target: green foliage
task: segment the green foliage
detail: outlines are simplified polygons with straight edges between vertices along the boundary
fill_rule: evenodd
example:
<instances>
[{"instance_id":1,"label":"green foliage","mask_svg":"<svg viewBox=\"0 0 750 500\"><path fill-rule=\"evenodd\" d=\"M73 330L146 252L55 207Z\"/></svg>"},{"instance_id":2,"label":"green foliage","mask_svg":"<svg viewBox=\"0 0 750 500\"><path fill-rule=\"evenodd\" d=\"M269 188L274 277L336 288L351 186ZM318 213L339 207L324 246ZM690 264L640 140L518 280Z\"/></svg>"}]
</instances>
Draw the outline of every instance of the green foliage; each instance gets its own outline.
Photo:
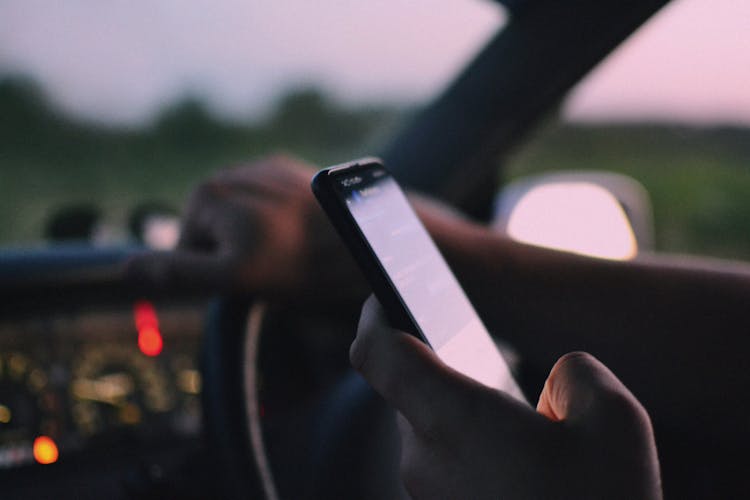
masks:
<instances>
[{"instance_id":1,"label":"green foliage","mask_svg":"<svg viewBox=\"0 0 750 500\"><path fill-rule=\"evenodd\" d=\"M402 111L387 106L346 109L315 89L300 89L283 97L269 116L254 123L230 123L219 120L196 98L187 98L165 109L152 125L138 129L119 129L78 122L58 114L32 82L17 78L0 81L0 107L4 115L0 123L0 244L38 242L50 215L66 206L83 203L99 206L112 225L123 227L130 211L139 203L160 200L178 208L195 184L216 169L233 165L279 150L287 151L319 164L343 161L351 157L371 153L379 138L400 119Z\"/></svg>"},{"instance_id":2,"label":"green foliage","mask_svg":"<svg viewBox=\"0 0 750 500\"><path fill-rule=\"evenodd\" d=\"M140 203L158 201L178 208L196 183L215 170L279 150L290 152L318 164L329 164L372 153L403 118L404 112L388 106L344 107L316 89L297 89L282 97L268 116L251 123L230 123L216 119L199 99L187 98L165 109L152 125L137 129L114 129L76 121L56 113L32 82L18 78L0 81L0 237L0 245L39 242L51 213L75 204L98 206L111 225L124 227L128 214ZM653 199L657 249L750 259L750 130L739 128L691 128L659 125L581 126L555 124L544 128L510 160L504 172L511 178L549 170L607 170L627 174L643 183Z\"/></svg>"}]
</instances>

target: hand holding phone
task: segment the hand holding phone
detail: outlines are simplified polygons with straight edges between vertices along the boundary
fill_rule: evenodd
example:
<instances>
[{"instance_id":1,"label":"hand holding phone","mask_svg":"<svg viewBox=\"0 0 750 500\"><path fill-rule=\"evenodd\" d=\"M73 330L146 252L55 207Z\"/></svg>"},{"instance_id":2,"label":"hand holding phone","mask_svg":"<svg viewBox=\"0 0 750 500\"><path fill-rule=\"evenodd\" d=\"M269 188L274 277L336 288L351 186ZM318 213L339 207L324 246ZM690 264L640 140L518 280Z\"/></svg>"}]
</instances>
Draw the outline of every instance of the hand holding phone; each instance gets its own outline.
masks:
<instances>
[{"instance_id":1,"label":"hand holding phone","mask_svg":"<svg viewBox=\"0 0 750 500\"><path fill-rule=\"evenodd\" d=\"M321 170L312 181L313 192L366 276L393 326L418 336L433 349L441 360L454 369L486 385L506 392L521 400L525 400L505 361L452 272L396 182L382 164L376 159L365 159Z\"/></svg>"}]
</instances>

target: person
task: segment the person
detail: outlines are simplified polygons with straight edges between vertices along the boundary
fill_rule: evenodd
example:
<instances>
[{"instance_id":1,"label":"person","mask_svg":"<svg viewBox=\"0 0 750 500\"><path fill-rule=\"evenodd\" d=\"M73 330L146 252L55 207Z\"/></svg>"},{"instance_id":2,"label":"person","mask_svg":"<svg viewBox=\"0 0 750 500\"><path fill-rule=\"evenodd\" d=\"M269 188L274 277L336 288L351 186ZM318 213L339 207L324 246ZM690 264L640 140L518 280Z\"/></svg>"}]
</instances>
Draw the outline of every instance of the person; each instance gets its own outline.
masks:
<instances>
[{"instance_id":1,"label":"person","mask_svg":"<svg viewBox=\"0 0 750 500\"><path fill-rule=\"evenodd\" d=\"M649 410L652 418L684 433L696 433L721 443L746 441L749 398L727 398L726 394L744 394L748 386L744 356L750 340L733 327L746 322L743 308L750 290L750 266L741 263L662 255L640 255L635 261L619 262L590 258L514 242L430 199L412 194L412 203L489 328L519 350L528 364L544 370L554 365L539 402L539 413L513 408L503 397L485 392L439 364L438 360L394 332L379 324L376 305L366 306L353 354L355 365L407 419L402 428L410 481L418 491L431 485L451 491L450 476L478 485L494 477L519 479L518 484L533 484L541 470L560 480L560 487L579 488L573 476L593 485L601 479L611 485L613 498L642 482L642 496L657 495L658 471L649 419L638 400ZM361 304L369 292L366 284L312 196L308 185L314 169L288 156L273 156L243 167L218 172L196 189L188 201L178 251L146 255L131 261L130 274L138 280L165 287L245 291L280 302L300 304ZM423 374L436 385L432 392L449 388L450 397L418 398L417 390L393 394L391 384L376 377L384 369L368 359L404 359L388 369L409 371L408 360L422 360ZM418 414L445 414L446 427L423 426ZM476 416L469 426L453 410L462 408L461 401L468 402ZM468 459L463 451L452 457L444 449L462 449L476 446L481 460ZM534 463L510 452L527 447L536 451ZM507 420L526 431L514 437L504 432ZM622 481L610 480L603 470L623 470ZM393 351L392 356L359 355L372 349ZM590 351L597 359L581 354L560 356L569 351ZM382 344L365 340L373 338L392 339ZM419 404L403 407L413 397ZM450 441L460 434L465 442ZM480 461L496 472L477 466ZM507 438L508 447L497 444Z\"/></svg>"},{"instance_id":2,"label":"person","mask_svg":"<svg viewBox=\"0 0 750 500\"><path fill-rule=\"evenodd\" d=\"M553 367L539 399L536 412L501 392L482 385L444 365L432 350L412 336L388 327L382 309L373 297L364 306L357 335L351 349L351 363L385 399L398 410L402 449L402 475L407 490L414 499L462 498L481 499L513 498L628 499L661 499L660 473L653 432L647 412L618 379L602 364L584 352L567 353Z\"/></svg>"}]
</instances>

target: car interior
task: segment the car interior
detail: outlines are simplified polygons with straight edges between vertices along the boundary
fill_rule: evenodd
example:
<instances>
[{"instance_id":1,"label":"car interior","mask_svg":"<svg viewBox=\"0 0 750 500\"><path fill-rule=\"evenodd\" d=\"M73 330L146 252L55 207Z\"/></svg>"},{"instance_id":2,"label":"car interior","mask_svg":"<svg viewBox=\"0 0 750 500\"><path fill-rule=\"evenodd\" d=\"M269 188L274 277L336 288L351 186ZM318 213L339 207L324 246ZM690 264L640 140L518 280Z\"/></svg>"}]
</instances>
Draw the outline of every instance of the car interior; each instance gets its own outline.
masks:
<instances>
[{"instance_id":1,"label":"car interior","mask_svg":"<svg viewBox=\"0 0 750 500\"><path fill-rule=\"evenodd\" d=\"M311 310L246 294L153 287L127 273L127 260L152 249L171 249L178 237L179 212L174 203L153 202L134 209L128 230L136 236L103 246L80 240L89 233L98 208L86 203L69 206L48 220L46 244L2 243L0 257L0 496L7 498L394 498L404 494L398 475L398 441L392 410L351 371L348 354L359 316L359 307ZM332 163L367 154L379 156L406 190L427 194L500 231L524 239L519 207L534 193L555 196L557 187L564 186L563 199L593 197L606 207L566 212L568 223L599 231L590 213L612 213L601 228L623 225L623 243L610 258L633 259L639 252L669 250L712 253L716 258L750 258L750 237L727 234L736 226L707 214L693 224L706 228L708 244L670 231L671 214L665 215L660 195L682 180L678 166L670 166L659 178L645 166L643 178L600 164L575 170L577 150L584 157L600 143L625 150L631 137L668 137L659 147L695 142L689 129L624 129L594 124L586 137L569 137L571 128L559 125L563 104L576 86L632 36L671 9L680 7L681 0L636 0L629 2L590 0L460 0L501 9L504 17L473 54L468 54L434 98L391 119L370 113L378 128L356 146L337 146L313 159ZM735 498L744 495L743 436L729 443L686 432L654 417L665 495L674 498ZM166 131L161 140L177 144L225 140L200 131L200 120L180 125L178 117L200 116L201 108L189 103L160 121ZM534 401L550 368L526 363L523 350L502 344L528 399ZM30 130L31 142L8 142L2 177L25 176L19 151L38 147L32 138L46 134L19 121L0 125L0 131ZM746 127L706 131L737 164L748 155ZM92 137L104 177L119 172L129 180L127 161L118 159L106 166L114 132L105 130ZM187 188L238 150L217 160L187 152L203 170L181 181ZM739 193L749 178L736 168L716 166ZM327 149L325 142L306 147L305 126L285 128L290 137L302 137L300 154ZM61 140L74 141L84 133L62 118L49 125L66 131ZM575 247L575 243L538 241L546 246L609 258L609 254ZM284 146L284 137L249 145L256 156ZM570 157L548 158L541 143L571 150ZM2 224L22 224L22 208L9 208ZM300 110L317 102L303 91L296 96ZM325 124L336 137L350 134L334 121ZM734 205L725 208L739 224L746 220ZM689 172L711 170L714 165L700 164ZM723 237L737 244L731 248L716 242ZM142 180L145 193L156 178ZM727 204L719 193L711 203Z\"/></svg>"}]
</instances>

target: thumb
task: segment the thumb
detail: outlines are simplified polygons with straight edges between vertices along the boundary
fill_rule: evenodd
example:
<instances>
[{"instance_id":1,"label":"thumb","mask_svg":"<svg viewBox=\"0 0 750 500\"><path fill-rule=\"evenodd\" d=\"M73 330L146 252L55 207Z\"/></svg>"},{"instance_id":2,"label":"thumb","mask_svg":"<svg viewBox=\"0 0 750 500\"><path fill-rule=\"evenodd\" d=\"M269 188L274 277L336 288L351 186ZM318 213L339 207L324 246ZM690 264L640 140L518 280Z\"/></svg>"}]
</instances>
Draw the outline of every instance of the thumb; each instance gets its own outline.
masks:
<instances>
[{"instance_id":1,"label":"thumb","mask_svg":"<svg viewBox=\"0 0 750 500\"><path fill-rule=\"evenodd\" d=\"M660 473L655 441L650 419L644 408L632 394L606 366L592 356L582 352L574 352L561 357L551 371L539 400L538 411L551 419L561 421L578 437L579 450L588 449L589 473L610 488L624 478L618 498L661 498Z\"/></svg>"},{"instance_id":2,"label":"thumb","mask_svg":"<svg viewBox=\"0 0 750 500\"><path fill-rule=\"evenodd\" d=\"M413 336L390 327L384 311L372 295L364 305L356 338L351 347L350 356L352 364L375 390L381 394L387 402L404 416L418 433L430 435L440 434L445 426L460 421L467 396L475 392L471 387L478 384L459 374L443 363L428 346Z\"/></svg>"},{"instance_id":3,"label":"thumb","mask_svg":"<svg viewBox=\"0 0 750 500\"><path fill-rule=\"evenodd\" d=\"M560 358L552 369L545 383L537 408L538 412L555 421L566 421L571 425L591 428L627 424L636 428L645 427L650 431L650 420L644 408L618 378L602 363L591 355L584 352L571 352Z\"/></svg>"}]
</instances>

